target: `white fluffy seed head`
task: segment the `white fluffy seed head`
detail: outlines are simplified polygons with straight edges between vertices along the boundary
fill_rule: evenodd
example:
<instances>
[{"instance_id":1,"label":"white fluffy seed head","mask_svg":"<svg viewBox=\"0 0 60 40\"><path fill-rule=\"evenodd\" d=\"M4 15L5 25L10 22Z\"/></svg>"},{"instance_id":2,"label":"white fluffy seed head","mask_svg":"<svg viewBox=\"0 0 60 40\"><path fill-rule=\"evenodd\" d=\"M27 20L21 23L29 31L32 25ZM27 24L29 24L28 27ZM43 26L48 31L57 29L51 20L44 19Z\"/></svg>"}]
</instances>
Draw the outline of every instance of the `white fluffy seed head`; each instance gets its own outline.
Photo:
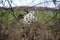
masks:
<instances>
[{"instance_id":1,"label":"white fluffy seed head","mask_svg":"<svg viewBox=\"0 0 60 40\"><path fill-rule=\"evenodd\" d=\"M34 14L36 13L34 11L30 11L27 15L24 15L24 23L28 23L29 25L32 21L36 21L37 19Z\"/></svg>"}]
</instances>

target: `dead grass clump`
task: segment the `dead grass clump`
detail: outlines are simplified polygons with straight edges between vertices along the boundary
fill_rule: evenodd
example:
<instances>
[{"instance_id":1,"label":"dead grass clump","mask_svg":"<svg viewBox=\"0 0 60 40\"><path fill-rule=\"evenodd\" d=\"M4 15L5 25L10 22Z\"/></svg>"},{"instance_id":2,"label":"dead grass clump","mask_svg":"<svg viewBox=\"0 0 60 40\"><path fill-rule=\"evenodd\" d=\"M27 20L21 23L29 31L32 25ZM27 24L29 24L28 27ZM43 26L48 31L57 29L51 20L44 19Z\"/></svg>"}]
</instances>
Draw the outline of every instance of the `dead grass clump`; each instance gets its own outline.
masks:
<instances>
[{"instance_id":1,"label":"dead grass clump","mask_svg":"<svg viewBox=\"0 0 60 40\"><path fill-rule=\"evenodd\" d=\"M48 26L41 26L41 24L37 22L32 23L30 25L18 25L13 23L14 25L13 26L10 25L7 27L8 28L2 29L2 31L1 31L2 33L1 33L2 35L1 35L1 40L58 40L59 39L59 36L56 31L53 30L52 29L51 27L48 27ZM14 26L14 27L13 27Z\"/></svg>"}]
</instances>

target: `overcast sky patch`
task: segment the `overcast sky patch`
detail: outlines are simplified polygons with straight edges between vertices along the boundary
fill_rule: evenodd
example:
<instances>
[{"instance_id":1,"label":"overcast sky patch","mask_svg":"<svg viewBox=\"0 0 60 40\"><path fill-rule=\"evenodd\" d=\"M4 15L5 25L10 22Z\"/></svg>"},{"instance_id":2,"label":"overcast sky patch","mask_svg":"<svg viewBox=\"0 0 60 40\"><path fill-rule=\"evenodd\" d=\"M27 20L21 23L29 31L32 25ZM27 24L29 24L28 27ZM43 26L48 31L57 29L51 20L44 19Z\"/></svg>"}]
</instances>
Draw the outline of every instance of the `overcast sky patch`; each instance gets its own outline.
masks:
<instances>
[{"instance_id":1,"label":"overcast sky patch","mask_svg":"<svg viewBox=\"0 0 60 40\"><path fill-rule=\"evenodd\" d=\"M41 3L41 2L45 2L46 0L12 0L12 3L11 3L12 7L15 7L15 6L32 6L36 4ZM40 4L35 6L42 6L42 7L55 7L55 5L53 4L53 2L47 2L47 3ZM9 5L7 1L5 2L5 0L4 1L5 3L4 3L5 7L9 7ZM47 1L52 1L52 0L47 0ZM2 6L2 4L0 3L0 6ZM59 0L58 1L59 1ZM1 2L1 1L0 1Z\"/></svg>"}]
</instances>

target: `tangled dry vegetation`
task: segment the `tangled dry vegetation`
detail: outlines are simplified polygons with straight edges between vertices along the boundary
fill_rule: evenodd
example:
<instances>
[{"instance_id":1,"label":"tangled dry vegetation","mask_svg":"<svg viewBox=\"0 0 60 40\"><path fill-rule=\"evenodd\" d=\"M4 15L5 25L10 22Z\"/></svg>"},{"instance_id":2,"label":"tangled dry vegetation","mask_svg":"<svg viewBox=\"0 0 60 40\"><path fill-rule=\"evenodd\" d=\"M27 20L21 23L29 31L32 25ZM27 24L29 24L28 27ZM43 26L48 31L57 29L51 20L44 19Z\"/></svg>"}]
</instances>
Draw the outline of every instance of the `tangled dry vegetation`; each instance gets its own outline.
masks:
<instances>
[{"instance_id":1,"label":"tangled dry vegetation","mask_svg":"<svg viewBox=\"0 0 60 40\"><path fill-rule=\"evenodd\" d=\"M7 27L3 28L2 28L0 36L0 40L60 40L60 33L58 28L56 27L60 27L60 23L59 25L58 20L55 25L56 26L52 25L52 26L48 26L51 25L47 23L45 26L41 26L42 24L38 22L33 22L29 25L24 24L26 25L20 25L18 22L14 21L10 23L9 23ZM53 26L54 26L55 27L51 27ZM56 30L54 30L55 28ZM57 28L58 29L56 29L56 28Z\"/></svg>"}]
</instances>

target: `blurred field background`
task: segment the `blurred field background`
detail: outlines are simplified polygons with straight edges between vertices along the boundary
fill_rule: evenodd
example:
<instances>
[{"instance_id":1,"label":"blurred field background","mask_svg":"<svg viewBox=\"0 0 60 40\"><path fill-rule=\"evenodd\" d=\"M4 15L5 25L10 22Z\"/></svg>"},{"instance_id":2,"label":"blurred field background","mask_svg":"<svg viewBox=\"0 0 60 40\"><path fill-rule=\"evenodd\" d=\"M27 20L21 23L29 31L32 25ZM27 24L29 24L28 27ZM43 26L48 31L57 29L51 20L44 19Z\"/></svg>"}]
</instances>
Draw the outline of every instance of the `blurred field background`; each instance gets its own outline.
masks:
<instances>
[{"instance_id":1,"label":"blurred field background","mask_svg":"<svg viewBox=\"0 0 60 40\"><path fill-rule=\"evenodd\" d=\"M41 12L40 10L34 10L35 11L35 16L36 16L37 20L36 22L33 22L30 25L24 24L22 23L22 19L20 19L18 18L18 21L21 21L21 22L17 22L17 20L14 18L14 16L13 17L11 13L13 13L11 10L4 10L4 9L0 9L0 14L1 16L0 16L0 29L1 29L1 34L0 34L0 38L1 40L60 40L60 24L59 23L60 22L60 18L59 17L60 17L60 12L56 15L57 12L58 12L58 10L57 11L50 11L50 10L48 11L47 10L42 10ZM13 15L15 15L17 17L19 14L26 15L27 13L24 10L14 10L14 14ZM56 16L54 17L55 14ZM53 19L52 17L54 17ZM52 18L52 19L51 18ZM51 19L51 20L50 19ZM49 20L50 20L50 21Z\"/></svg>"}]
</instances>

